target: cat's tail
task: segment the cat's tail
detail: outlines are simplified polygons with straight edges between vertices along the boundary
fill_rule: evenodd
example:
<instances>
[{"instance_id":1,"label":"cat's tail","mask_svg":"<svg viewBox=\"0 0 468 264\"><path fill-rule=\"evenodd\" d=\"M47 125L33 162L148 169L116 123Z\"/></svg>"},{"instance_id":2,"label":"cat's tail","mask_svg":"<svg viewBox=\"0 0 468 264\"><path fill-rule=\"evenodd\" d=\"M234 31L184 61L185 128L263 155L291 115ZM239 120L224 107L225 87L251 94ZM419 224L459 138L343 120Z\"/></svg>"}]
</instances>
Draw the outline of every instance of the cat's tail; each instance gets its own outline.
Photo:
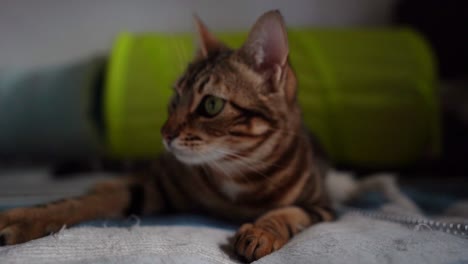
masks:
<instances>
[{"instance_id":1,"label":"cat's tail","mask_svg":"<svg viewBox=\"0 0 468 264\"><path fill-rule=\"evenodd\" d=\"M396 175L386 173L374 174L358 180L352 173L330 169L325 178L325 185L331 200L335 207L341 206L367 192L379 192L386 198L388 202L404 209L410 210L412 212L417 213L421 211L414 202L401 191L396 181Z\"/></svg>"}]
</instances>

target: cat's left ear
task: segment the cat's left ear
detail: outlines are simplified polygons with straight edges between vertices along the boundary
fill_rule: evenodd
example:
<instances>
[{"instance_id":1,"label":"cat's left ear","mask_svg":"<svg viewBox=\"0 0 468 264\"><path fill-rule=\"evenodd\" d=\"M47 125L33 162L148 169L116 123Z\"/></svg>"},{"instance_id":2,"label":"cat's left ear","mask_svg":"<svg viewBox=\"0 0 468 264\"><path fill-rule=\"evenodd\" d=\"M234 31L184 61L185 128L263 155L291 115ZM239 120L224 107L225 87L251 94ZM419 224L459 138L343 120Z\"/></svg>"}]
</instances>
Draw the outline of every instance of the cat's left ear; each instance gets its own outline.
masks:
<instances>
[{"instance_id":1,"label":"cat's left ear","mask_svg":"<svg viewBox=\"0 0 468 264\"><path fill-rule=\"evenodd\" d=\"M240 51L253 67L255 71L272 78L275 83L280 86L284 86L287 98L293 100L295 93L295 85L291 81L295 79L287 61L289 52L287 33L283 17L278 10L272 10L262 15L256 22L250 31L247 40L242 47Z\"/></svg>"},{"instance_id":2,"label":"cat's left ear","mask_svg":"<svg viewBox=\"0 0 468 264\"><path fill-rule=\"evenodd\" d=\"M196 54L197 58L205 58L209 56L209 54L215 53L227 48L226 46L215 37L197 15L193 14L194 21L197 33L198 49Z\"/></svg>"},{"instance_id":3,"label":"cat's left ear","mask_svg":"<svg viewBox=\"0 0 468 264\"><path fill-rule=\"evenodd\" d=\"M284 67L287 61L289 51L286 29L283 17L278 10L273 10L262 15L256 22L250 31L248 37L241 50L246 53L246 55L253 59L255 66L258 70L267 70L276 66Z\"/></svg>"}]
</instances>

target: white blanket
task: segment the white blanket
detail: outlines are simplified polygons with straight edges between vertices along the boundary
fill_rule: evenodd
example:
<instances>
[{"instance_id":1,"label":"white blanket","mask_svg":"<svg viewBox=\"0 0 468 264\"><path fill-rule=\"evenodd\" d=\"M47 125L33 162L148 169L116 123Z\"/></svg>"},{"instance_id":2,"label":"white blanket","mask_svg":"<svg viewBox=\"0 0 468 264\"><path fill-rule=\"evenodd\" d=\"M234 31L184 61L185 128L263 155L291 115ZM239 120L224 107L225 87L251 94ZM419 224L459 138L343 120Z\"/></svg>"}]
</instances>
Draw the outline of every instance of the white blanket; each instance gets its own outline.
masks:
<instances>
[{"instance_id":1,"label":"white blanket","mask_svg":"<svg viewBox=\"0 0 468 264\"><path fill-rule=\"evenodd\" d=\"M134 226L130 228L82 227L66 229L55 235L35 240L24 244L0 248L0 264L12 263L145 263L239 263L229 256L230 249L228 239L234 233L222 229L199 227L171 226ZM410 263L468 263L468 239L458 237L448 234L423 228L411 228L398 224L377 220L356 214L346 214L334 223L320 224L306 230L294 238L280 250L258 261L257 263Z\"/></svg>"},{"instance_id":2,"label":"white blanket","mask_svg":"<svg viewBox=\"0 0 468 264\"><path fill-rule=\"evenodd\" d=\"M187 263L194 264L201 263L239 263L237 259L231 257L232 249L228 241L233 235L233 231L217 228L186 226L143 226L135 225L131 227L76 227L63 230L57 234L15 246L0 247L0 264L18 263L33 264L48 263ZM459 237L438 231L433 231L426 226L408 227L400 224L378 220L354 213L348 213L339 218L336 222L319 224L304 231L295 237L280 250L256 262L279 264L310 263L429 263L468 264L468 239ZM352 193L353 188L361 192L371 185L386 186L379 189L388 199L390 203L379 209L390 215L400 214L415 215L420 214L420 210L398 190L392 177L379 175L363 181L358 189L352 178L328 177L335 180L332 185L338 188L337 193L343 194L345 190ZM445 216L460 217L461 221L468 221L468 202L460 202L447 210ZM334 197L336 201L347 197ZM468 235L468 226L464 232ZM50 189L65 189L55 187Z\"/></svg>"}]
</instances>

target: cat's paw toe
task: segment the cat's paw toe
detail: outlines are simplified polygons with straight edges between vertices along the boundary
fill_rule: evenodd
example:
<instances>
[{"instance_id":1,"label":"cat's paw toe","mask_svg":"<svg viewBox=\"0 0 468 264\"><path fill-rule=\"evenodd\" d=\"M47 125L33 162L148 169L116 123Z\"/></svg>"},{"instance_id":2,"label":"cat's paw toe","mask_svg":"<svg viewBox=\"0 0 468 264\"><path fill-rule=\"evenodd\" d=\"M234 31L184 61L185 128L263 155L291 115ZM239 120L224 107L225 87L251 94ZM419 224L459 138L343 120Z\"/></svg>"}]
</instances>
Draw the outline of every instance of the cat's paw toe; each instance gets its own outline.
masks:
<instances>
[{"instance_id":1,"label":"cat's paw toe","mask_svg":"<svg viewBox=\"0 0 468 264\"><path fill-rule=\"evenodd\" d=\"M24 224L11 224L1 229L0 230L0 246L3 246L16 244L28 241L31 239L27 239L28 235L24 230L28 228L25 228Z\"/></svg>"},{"instance_id":2,"label":"cat's paw toe","mask_svg":"<svg viewBox=\"0 0 468 264\"><path fill-rule=\"evenodd\" d=\"M0 246L12 245L25 242L45 236L55 229L57 228L51 225L51 222L46 219L38 217L34 217L34 212L30 211L27 209L13 209L15 210L0 213Z\"/></svg>"},{"instance_id":3,"label":"cat's paw toe","mask_svg":"<svg viewBox=\"0 0 468 264\"><path fill-rule=\"evenodd\" d=\"M249 262L260 259L260 258L269 254L277 250L283 246L287 241L275 234L264 229L260 227L257 227L252 224L244 224L238 231L235 238L235 250L238 255L244 258Z\"/></svg>"}]
</instances>

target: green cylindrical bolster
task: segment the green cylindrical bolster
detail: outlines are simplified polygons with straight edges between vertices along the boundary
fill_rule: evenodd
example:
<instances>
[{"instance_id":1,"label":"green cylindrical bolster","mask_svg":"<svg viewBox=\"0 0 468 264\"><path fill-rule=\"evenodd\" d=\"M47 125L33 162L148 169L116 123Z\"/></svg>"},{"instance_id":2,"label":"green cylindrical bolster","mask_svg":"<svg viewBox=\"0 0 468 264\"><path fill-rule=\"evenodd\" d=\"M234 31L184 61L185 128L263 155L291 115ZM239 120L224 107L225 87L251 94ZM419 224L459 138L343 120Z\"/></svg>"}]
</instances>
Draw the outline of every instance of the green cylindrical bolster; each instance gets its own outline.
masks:
<instances>
[{"instance_id":1,"label":"green cylindrical bolster","mask_svg":"<svg viewBox=\"0 0 468 264\"><path fill-rule=\"evenodd\" d=\"M441 150L438 97L434 85L436 77L433 57L428 46L416 32L407 29L365 30L293 29L289 31L290 60L297 74L299 98L306 124L317 136L335 161L370 167L402 165L428 155L437 155ZM162 150L160 128L167 117L167 103L172 92L171 86L183 71L194 53L193 34L132 34L124 33L117 38L110 59L105 90L105 115L107 144L110 154L119 157L152 157ZM232 47L239 47L245 39L247 33L222 33L217 35Z\"/></svg>"}]
</instances>

